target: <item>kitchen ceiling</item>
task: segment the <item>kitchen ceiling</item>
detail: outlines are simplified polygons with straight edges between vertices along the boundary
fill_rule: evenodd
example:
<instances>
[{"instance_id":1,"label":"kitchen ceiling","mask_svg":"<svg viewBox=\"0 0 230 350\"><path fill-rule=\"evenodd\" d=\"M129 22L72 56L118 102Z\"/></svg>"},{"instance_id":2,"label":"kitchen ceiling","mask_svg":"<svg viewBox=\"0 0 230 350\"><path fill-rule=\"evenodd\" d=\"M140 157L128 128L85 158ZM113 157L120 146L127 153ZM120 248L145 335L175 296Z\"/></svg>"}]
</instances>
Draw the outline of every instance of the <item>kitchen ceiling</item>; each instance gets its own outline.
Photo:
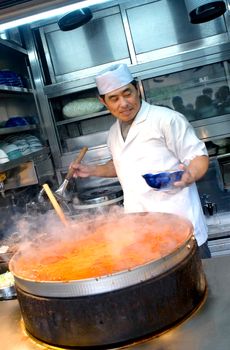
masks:
<instances>
[{"instance_id":1,"label":"kitchen ceiling","mask_svg":"<svg viewBox=\"0 0 230 350\"><path fill-rule=\"evenodd\" d=\"M31 0L7 0L9 1L5 0L0 0L0 10L11 7L12 6L13 6L27 2L27 3L33 1Z\"/></svg>"},{"instance_id":2,"label":"kitchen ceiling","mask_svg":"<svg viewBox=\"0 0 230 350\"><path fill-rule=\"evenodd\" d=\"M6 10L2 13L6 13L12 10L14 11L18 10L23 9L27 11L31 11L34 8L43 7L50 8L50 7L54 8L59 5L63 6L69 3L76 3L81 1L79 0L74 1L58 0L47 0L49 1L41 0L0 0L0 10Z\"/></svg>"}]
</instances>

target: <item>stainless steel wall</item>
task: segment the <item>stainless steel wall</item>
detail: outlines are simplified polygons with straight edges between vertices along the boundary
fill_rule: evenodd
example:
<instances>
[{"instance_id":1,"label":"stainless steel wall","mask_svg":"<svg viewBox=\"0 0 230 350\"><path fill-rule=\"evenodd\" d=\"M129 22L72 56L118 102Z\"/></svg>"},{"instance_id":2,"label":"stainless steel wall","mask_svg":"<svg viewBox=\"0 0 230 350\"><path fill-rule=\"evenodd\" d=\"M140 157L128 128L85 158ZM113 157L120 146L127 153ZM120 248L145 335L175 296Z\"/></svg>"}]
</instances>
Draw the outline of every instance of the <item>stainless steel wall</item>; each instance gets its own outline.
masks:
<instances>
[{"instance_id":1,"label":"stainless steel wall","mask_svg":"<svg viewBox=\"0 0 230 350\"><path fill-rule=\"evenodd\" d=\"M188 14L183 0L164 0L160 1L152 2L148 4L141 4L131 7L126 10L127 16L132 34L136 55L141 54L149 51L156 50L197 40L226 32L226 27L224 21L221 17L214 21L211 21L205 24L193 25L188 21Z\"/></svg>"},{"instance_id":2,"label":"stainless steel wall","mask_svg":"<svg viewBox=\"0 0 230 350\"><path fill-rule=\"evenodd\" d=\"M128 63L133 74L140 82L143 98L145 98L142 80L205 65L230 59L229 30L229 10L225 15L206 23L194 25L189 22L184 0L151 0L137 1L114 1L92 7L94 18L83 27L66 33L60 31L57 26L57 19L45 22L39 22L25 29L25 36L31 60L31 64L46 128L56 168L62 171L74 157L74 153L64 151L61 142L52 101L66 95L95 89L94 77L97 72L113 62L124 62ZM201 128L205 128L206 139L211 121L203 123L199 121L196 126L199 136L203 137ZM222 129L228 134L230 130L222 125Z\"/></svg>"},{"instance_id":3,"label":"stainless steel wall","mask_svg":"<svg viewBox=\"0 0 230 350\"><path fill-rule=\"evenodd\" d=\"M131 64L139 64L188 52L220 43L228 40L226 20L223 16L206 23L194 25L189 22L188 14L183 0L173 0L143 1L138 0L130 2L120 1L119 6L112 6L103 10L95 10L91 21L82 27L68 32L61 32L56 22L39 28L44 52L52 84L63 81L91 76L103 66L112 62L121 60Z\"/></svg>"}]
</instances>

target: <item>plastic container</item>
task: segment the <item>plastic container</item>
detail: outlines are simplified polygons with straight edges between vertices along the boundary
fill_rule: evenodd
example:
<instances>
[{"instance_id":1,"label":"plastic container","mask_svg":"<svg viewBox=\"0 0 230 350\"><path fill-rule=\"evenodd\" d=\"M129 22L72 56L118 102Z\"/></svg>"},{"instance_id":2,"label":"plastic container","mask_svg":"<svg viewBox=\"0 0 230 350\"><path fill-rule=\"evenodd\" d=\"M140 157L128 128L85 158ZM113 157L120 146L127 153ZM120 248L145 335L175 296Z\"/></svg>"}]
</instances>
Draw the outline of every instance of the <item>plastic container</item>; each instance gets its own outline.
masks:
<instances>
[{"instance_id":1,"label":"plastic container","mask_svg":"<svg viewBox=\"0 0 230 350\"><path fill-rule=\"evenodd\" d=\"M157 190L170 190L175 188L174 186L174 182L180 181L184 171L181 170L162 172L154 174L148 173L144 175L143 176L143 177L148 185L153 188Z\"/></svg>"}]
</instances>

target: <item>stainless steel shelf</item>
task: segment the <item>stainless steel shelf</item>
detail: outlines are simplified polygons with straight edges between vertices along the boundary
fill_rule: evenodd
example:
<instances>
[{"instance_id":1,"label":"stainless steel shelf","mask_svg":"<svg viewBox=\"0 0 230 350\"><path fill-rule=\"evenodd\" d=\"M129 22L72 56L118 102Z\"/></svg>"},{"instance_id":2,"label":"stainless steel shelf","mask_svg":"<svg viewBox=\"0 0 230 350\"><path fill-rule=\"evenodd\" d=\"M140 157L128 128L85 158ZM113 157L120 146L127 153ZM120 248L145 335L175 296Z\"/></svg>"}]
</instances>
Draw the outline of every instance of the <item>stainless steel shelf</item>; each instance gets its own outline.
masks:
<instances>
[{"instance_id":1,"label":"stainless steel shelf","mask_svg":"<svg viewBox=\"0 0 230 350\"><path fill-rule=\"evenodd\" d=\"M22 126L12 127L4 128L0 128L0 135L3 135L15 133L26 131L33 130L37 129L37 126L35 125L29 125L27 126Z\"/></svg>"},{"instance_id":2,"label":"stainless steel shelf","mask_svg":"<svg viewBox=\"0 0 230 350\"><path fill-rule=\"evenodd\" d=\"M28 55L28 54L27 50L16 44L7 40L1 39L0 37L0 45L10 48L23 54Z\"/></svg>"},{"instance_id":3,"label":"stainless steel shelf","mask_svg":"<svg viewBox=\"0 0 230 350\"><path fill-rule=\"evenodd\" d=\"M57 127L58 126L67 124L80 121L83 120L84 120L88 119L102 116L111 113L107 110L103 111L102 112L89 114L82 116L72 118L64 119L66 120L56 122Z\"/></svg>"},{"instance_id":4,"label":"stainless steel shelf","mask_svg":"<svg viewBox=\"0 0 230 350\"><path fill-rule=\"evenodd\" d=\"M48 147L43 147L42 149L35 152L33 152L29 154L3 164L0 164L0 172L4 172L8 170L12 169L20 165L29 161L33 161L35 162L43 159L43 157L47 155L49 152L50 151Z\"/></svg>"},{"instance_id":5,"label":"stainless steel shelf","mask_svg":"<svg viewBox=\"0 0 230 350\"><path fill-rule=\"evenodd\" d=\"M1 92L18 93L27 93L31 94L33 91L34 90L20 87L9 86L5 85L0 85L0 94Z\"/></svg>"},{"instance_id":6,"label":"stainless steel shelf","mask_svg":"<svg viewBox=\"0 0 230 350\"><path fill-rule=\"evenodd\" d=\"M87 77L82 76L80 79L76 79L69 81L62 82L44 86L44 94L49 98L53 98L62 96L78 92L81 92L85 90L95 89L96 92L96 85L93 76Z\"/></svg>"}]
</instances>

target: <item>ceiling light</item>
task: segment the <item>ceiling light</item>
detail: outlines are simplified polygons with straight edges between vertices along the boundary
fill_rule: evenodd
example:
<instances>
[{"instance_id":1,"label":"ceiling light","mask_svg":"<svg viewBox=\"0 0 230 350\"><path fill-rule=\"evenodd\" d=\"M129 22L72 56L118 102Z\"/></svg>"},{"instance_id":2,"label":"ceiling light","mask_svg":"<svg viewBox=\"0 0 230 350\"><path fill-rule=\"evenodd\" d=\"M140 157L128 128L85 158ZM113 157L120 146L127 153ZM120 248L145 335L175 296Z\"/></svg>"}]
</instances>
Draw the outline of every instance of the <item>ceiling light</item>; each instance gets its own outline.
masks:
<instances>
[{"instance_id":1,"label":"ceiling light","mask_svg":"<svg viewBox=\"0 0 230 350\"><path fill-rule=\"evenodd\" d=\"M22 18L15 18L14 20L10 20L5 23L0 24L0 31L3 31L11 28L16 27L27 24L37 21L46 19L57 16L62 15L69 12L86 7L87 7L101 3L105 3L110 1L112 0L84 0L86 1L82 1L68 5L57 8L51 10L45 11L40 10L39 13L34 13L36 14L26 16ZM3 21L1 18L1 22L5 21L3 16ZM50 2L46 2L48 3L43 6L45 6ZM67 2L64 1L63 3Z\"/></svg>"}]
</instances>

